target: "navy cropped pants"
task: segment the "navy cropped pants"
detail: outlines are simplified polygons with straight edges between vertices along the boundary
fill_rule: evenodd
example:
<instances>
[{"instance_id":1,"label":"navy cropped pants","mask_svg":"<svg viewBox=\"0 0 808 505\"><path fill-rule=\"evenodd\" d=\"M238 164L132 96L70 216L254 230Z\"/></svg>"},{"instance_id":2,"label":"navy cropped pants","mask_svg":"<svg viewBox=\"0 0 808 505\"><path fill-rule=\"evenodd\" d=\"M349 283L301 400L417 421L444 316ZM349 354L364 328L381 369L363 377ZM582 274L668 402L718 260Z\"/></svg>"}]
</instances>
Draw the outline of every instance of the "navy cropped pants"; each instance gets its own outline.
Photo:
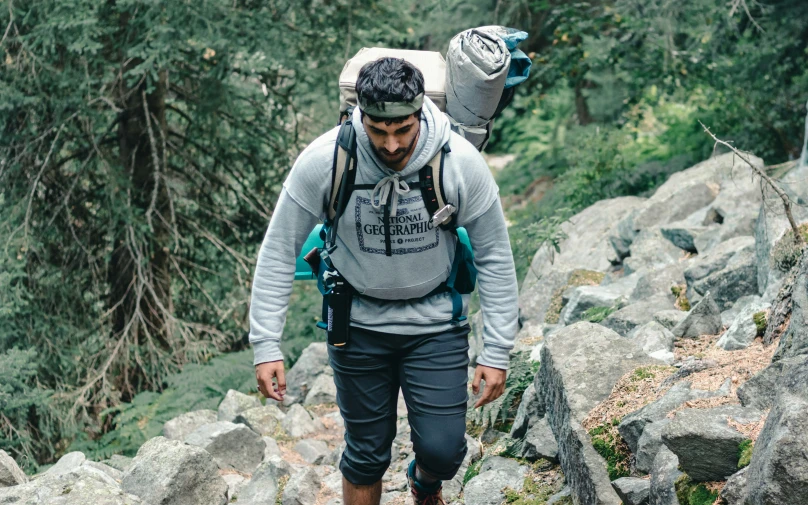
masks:
<instances>
[{"instance_id":1,"label":"navy cropped pants","mask_svg":"<svg viewBox=\"0 0 808 505\"><path fill-rule=\"evenodd\" d=\"M381 479L391 461L391 447L396 434L396 407L400 387L406 402L416 463L427 473L441 480L449 480L456 474L467 452L465 440L468 372L469 326L465 325L448 331L421 335L401 335L378 332L351 327L350 341L343 347L327 346L337 391L337 403L345 422L345 448L339 466L344 478L356 485L369 485Z\"/></svg>"}]
</instances>

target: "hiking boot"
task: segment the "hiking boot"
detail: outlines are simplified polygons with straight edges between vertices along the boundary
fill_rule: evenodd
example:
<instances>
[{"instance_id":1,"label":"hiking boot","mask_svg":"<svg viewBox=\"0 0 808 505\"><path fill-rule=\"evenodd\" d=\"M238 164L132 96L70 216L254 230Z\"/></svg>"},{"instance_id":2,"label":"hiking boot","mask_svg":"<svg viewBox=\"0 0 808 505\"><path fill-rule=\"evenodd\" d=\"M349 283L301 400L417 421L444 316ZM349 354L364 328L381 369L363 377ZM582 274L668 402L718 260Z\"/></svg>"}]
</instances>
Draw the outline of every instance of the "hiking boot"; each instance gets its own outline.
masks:
<instances>
[{"instance_id":1,"label":"hiking boot","mask_svg":"<svg viewBox=\"0 0 808 505\"><path fill-rule=\"evenodd\" d=\"M416 482L414 477L415 471L415 460L412 460L408 468L407 473L408 482L413 499L414 505L447 505L442 496L442 481L438 484L436 489L432 490L426 490L420 483Z\"/></svg>"}]
</instances>

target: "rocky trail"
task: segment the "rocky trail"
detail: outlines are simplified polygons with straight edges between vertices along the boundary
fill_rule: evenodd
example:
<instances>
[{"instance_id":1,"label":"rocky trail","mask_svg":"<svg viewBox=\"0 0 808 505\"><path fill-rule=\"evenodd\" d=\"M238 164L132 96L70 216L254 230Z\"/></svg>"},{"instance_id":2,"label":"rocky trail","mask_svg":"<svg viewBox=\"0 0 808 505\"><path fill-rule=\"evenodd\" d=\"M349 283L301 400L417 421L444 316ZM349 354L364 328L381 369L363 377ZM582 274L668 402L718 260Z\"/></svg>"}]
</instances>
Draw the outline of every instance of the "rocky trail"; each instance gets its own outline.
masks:
<instances>
[{"instance_id":1,"label":"rocky trail","mask_svg":"<svg viewBox=\"0 0 808 505\"><path fill-rule=\"evenodd\" d=\"M444 497L449 504L500 505L576 504L581 505L791 505L808 504L808 327L808 263L795 251L779 200L751 178L749 168L730 153L712 158L672 176L650 198L624 197L598 202L567 221L560 254L544 246L535 255L520 294L520 331L512 354L514 362L539 362L538 371L523 394L509 434L485 428L477 437L466 435L469 453L455 479L444 483ZM162 436L147 441L133 459L117 456L96 463L80 453L68 453L44 473L27 478L12 459L0 451L0 504L211 504L341 505L341 475L337 467L343 446L343 423L335 404L335 391L324 342L309 345L286 377L290 387L283 405L262 405L258 398L230 390L217 410L189 412L164 424ZM391 465L383 480L383 504L410 504L404 469L413 457L405 406L400 398ZM796 204L794 210L798 223L808 223L808 166L777 175ZM481 316L472 316L471 364L481 350ZM790 307L778 303L780 292L794 278Z\"/></svg>"}]
</instances>

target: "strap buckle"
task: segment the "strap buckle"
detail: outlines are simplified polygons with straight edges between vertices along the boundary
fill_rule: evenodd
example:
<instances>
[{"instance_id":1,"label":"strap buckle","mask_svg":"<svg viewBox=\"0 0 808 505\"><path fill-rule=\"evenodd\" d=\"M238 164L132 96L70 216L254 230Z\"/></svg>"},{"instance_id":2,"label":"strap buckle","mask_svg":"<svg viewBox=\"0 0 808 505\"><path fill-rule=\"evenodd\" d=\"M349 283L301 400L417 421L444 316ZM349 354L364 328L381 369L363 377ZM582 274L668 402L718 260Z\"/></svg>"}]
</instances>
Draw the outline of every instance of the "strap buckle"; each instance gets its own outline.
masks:
<instances>
[{"instance_id":1,"label":"strap buckle","mask_svg":"<svg viewBox=\"0 0 808 505\"><path fill-rule=\"evenodd\" d=\"M452 204L448 204L443 207L434 213L432 220L433 226L439 226L443 224L451 219L451 215L457 210Z\"/></svg>"}]
</instances>

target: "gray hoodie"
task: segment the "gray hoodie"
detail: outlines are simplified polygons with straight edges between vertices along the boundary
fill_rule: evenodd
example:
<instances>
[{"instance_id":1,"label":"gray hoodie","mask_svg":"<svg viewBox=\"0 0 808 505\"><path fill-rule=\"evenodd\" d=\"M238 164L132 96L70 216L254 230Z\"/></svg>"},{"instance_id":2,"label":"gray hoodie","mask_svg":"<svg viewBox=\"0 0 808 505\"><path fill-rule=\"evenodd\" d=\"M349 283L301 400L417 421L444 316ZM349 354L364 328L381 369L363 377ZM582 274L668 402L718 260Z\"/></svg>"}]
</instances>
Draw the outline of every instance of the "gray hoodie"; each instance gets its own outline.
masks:
<instances>
[{"instance_id":1,"label":"gray hoodie","mask_svg":"<svg viewBox=\"0 0 808 505\"><path fill-rule=\"evenodd\" d=\"M454 255L456 239L450 232L432 227L418 188L407 191L406 182L418 181L418 171L432 159L447 140L452 151L445 156L443 179L446 199L457 207L457 224L467 229L474 250L484 327L484 349L477 363L505 369L517 328L517 285L506 225L498 197L498 189L482 156L469 142L451 131L447 118L429 99L425 97L419 139L407 165L399 173L388 168L373 153L358 110L354 111L353 122L358 141L357 184L377 184L386 176L398 190L396 216L391 218L392 256L386 256L379 195L371 190L355 190L339 224L336 250L332 256L334 265L360 294L354 297L351 313L351 325L388 333L419 334L449 330L452 326L452 304L449 292L425 296L448 277ZM313 226L323 218L331 187L331 170L337 132L337 127L315 140L299 156L286 180L260 251L254 278L250 311L250 340L255 350L255 364L282 359L279 345L295 268L295 259ZM469 295L463 295L463 314L467 316Z\"/></svg>"}]
</instances>

